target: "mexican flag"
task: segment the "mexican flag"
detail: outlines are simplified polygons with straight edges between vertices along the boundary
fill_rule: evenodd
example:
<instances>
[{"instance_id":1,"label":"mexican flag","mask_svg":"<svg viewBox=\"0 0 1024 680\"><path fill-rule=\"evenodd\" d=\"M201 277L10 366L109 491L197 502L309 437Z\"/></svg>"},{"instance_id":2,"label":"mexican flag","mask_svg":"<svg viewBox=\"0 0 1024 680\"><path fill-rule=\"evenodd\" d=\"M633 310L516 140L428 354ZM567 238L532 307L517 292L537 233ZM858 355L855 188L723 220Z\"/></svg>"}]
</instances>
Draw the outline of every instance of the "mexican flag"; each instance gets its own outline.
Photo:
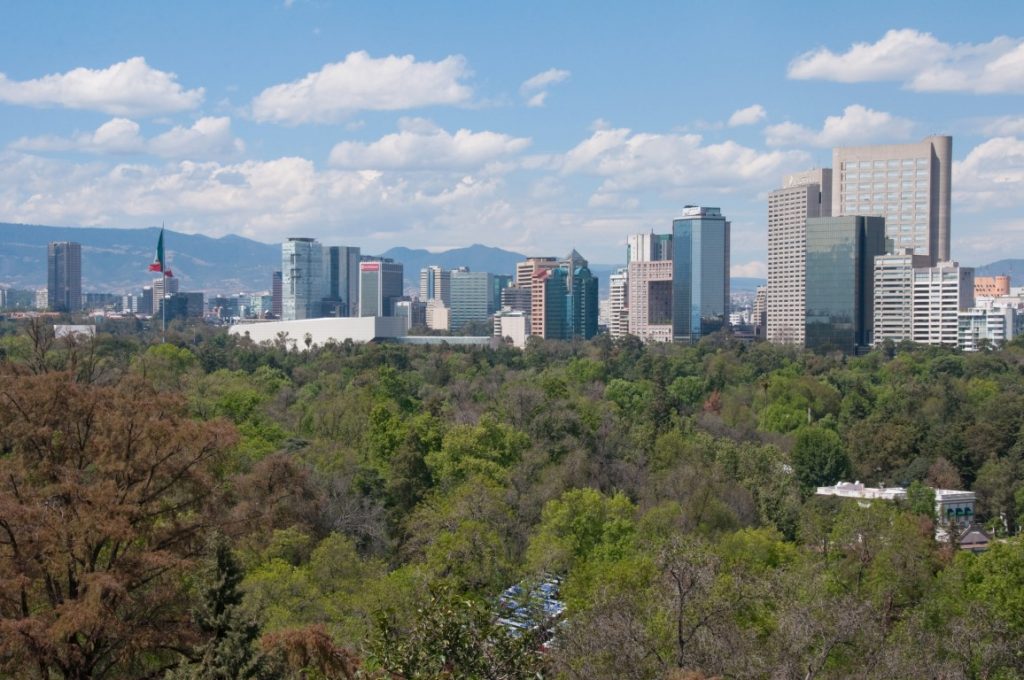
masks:
<instances>
[{"instance_id":1,"label":"mexican flag","mask_svg":"<svg viewBox=\"0 0 1024 680\"><path fill-rule=\"evenodd\" d=\"M154 262L150 264L148 270L150 271L161 272L167 277L172 277L174 273L169 269L165 268L164 233L164 228L161 226Z\"/></svg>"}]
</instances>

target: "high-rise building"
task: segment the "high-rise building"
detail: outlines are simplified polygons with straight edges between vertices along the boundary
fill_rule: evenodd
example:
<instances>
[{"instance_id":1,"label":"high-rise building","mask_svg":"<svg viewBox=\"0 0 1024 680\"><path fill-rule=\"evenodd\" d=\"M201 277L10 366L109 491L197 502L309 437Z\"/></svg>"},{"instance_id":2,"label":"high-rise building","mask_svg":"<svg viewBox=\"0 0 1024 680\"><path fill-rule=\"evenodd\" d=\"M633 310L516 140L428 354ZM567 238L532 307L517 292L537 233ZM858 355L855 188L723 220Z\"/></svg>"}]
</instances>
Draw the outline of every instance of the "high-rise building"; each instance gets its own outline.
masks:
<instances>
[{"instance_id":1,"label":"high-rise building","mask_svg":"<svg viewBox=\"0 0 1024 680\"><path fill-rule=\"evenodd\" d=\"M635 261L639 262L665 260L672 260L672 234L655 234L653 230L649 233L630 234L627 238L627 255L626 260L627 264Z\"/></svg>"},{"instance_id":2,"label":"high-rise building","mask_svg":"<svg viewBox=\"0 0 1024 680\"><path fill-rule=\"evenodd\" d=\"M521 288L530 288L534 279L534 275L541 270L553 269L559 266L558 258L552 257L531 257L526 260L517 264L516 268L514 285Z\"/></svg>"},{"instance_id":3,"label":"high-rise building","mask_svg":"<svg viewBox=\"0 0 1024 680\"><path fill-rule=\"evenodd\" d=\"M329 246L324 250L326 287L323 305L323 312L325 316L351 317L356 315L358 305L361 253L359 247L341 246Z\"/></svg>"},{"instance_id":4,"label":"high-rise building","mask_svg":"<svg viewBox=\"0 0 1024 680\"><path fill-rule=\"evenodd\" d=\"M394 303L394 316L406 319L406 331L414 327L426 327L426 318L427 303L420 300L399 300Z\"/></svg>"},{"instance_id":5,"label":"high-rise building","mask_svg":"<svg viewBox=\"0 0 1024 680\"><path fill-rule=\"evenodd\" d=\"M873 341L876 346L887 340L897 342L913 339L913 285L915 268L929 267L929 259L927 255L913 255L913 249L906 249L900 254L885 254L876 256L874 260L873 323Z\"/></svg>"},{"instance_id":6,"label":"high-rise building","mask_svg":"<svg viewBox=\"0 0 1024 680\"><path fill-rule=\"evenodd\" d=\"M204 294L200 292L176 292L160 300L155 314L163 317L164 310L160 308L161 305L166 306L166 320L193 318L202 318L204 310Z\"/></svg>"},{"instance_id":7,"label":"high-rise building","mask_svg":"<svg viewBox=\"0 0 1024 680\"><path fill-rule=\"evenodd\" d=\"M390 258L372 258L364 255L360 264L359 307L359 316L394 316L394 303L403 297L403 286L404 266Z\"/></svg>"},{"instance_id":8,"label":"high-rise building","mask_svg":"<svg viewBox=\"0 0 1024 680\"><path fill-rule=\"evenodd\" d=\"M282 315L282 295L283 287L281 270L272 272L271 303L271 312L274 317L280 319Z\"/></svg>"},{"instance_id":9,"label":"high-rise building","mask_svg":"<svg viewBox=\"0 0 1024 680\"><path fill-rule=\"evenodd\" d=\"M571 278L566 267L556 267L554 268L540 268L535 271L531 288L532 299L531 320L531 334L546 339L572 339L572 328L570 310L571 296L567 279Z\"/></svg>"},{"instance_id":10,"label":"high-rise building","mask_svg":"<svg viewBox=\"0 0 1024 680\"><path fill-rule=\"evenodd\" d=\"M672 314L673 336L676 341L695 343L705 336L722 329L727 325L730 300L730 223L717 207L685 206L681 218L673 221L673 249Z\"/></svg>"},{"instance_id":11,"label":"high-rise building","mask_svg":"<svg viewBox=\"0 0 1024 680\"><path fill-rule=\"evenodd\" d=\"M1007 275L997 275L995 276L976 276L974 280L974 294L976 298L981 297L996 297L1010 295L1010 277Z\"/></svg>"},{"instance_id":12,"label":"high-rise building","mask_svg":"<svg viewBox=\"0 0 1024 680\"><path fill-rule=\"evenodd\" d=\"M628 280L627 268L620 268L609 276L609 318L608 323L610 336L616 339L625 337L629 333Z\"/></svg>"},{"instance_id":13,"label":"high-rise building","mask_svg":"<svg viewBox=\"0 0 1024 680\"><path fill-rule=\"evenodd\" d=\"M939 262L934 266L915 269L913 276L913 340L918 343L954 347L958 344L959 311L974 307L974 292L973 288L974 268L962 267L956 262Z\"/></svg>"},{"instance_id":14,"label":"high-rise building","mask_svg":"<svg viewBox=\"0 0 1024 680\"><path fill-rule=\"evenodd\" d=\"M597 335L599 310L598 281L589 268L586 261L581 258L570 258L567 264L567 279L571 284L568 294L569 300L569 314L572 336L584 339L590 339ZM569 264L575 265L570 269ZM574 255L579 255L573 250Z\"/></svg>"},{"instance_id":15,"label":"high-rise building","mask_svg":"<svg viewBox=\"0 0 1024 680\"><path fill-rule=\"evenodd\" d=\"M630 262L627 269L629 282L628 299L628 332L646 342L669 342L673 341L672 304L673 282L673 260L641 260Z\"/></svg>"},{"instance_id":16,"label":"high-rise building","mask_svg":"<svg viewBox=\"0 0 1024 680\"><path fill-rule=\"evenodd\" d=\"M427 328L434 330L449 330L450 326L450 309L439 299L434 299L427 301L425 312Z\"/></svg>"},{"instance_id":17,"label":"high-rise building","mask_svg":"<svg viewBox=\"0 0 1024 680\"><path fill-rule=\"evenodd\" d=\"M492 275L484 272L472 272L464 268L450 272L450 330L459 331L466 325L472 322L485 321L489 318L492 294Z\"/></svg>"},{"instance_id":18,"label":"high-rise building","mask_svg":"<svg viewBox=\"0 0 1024 680\"><path fill-rule=\"evenodd\" d=\"M833 215L875 215L885 217L887 233L897 253L911 247L915 254L928 256L931 264L950 260L950 231L952 136L931 136L918 143L856 147L841 147L833 149L833 169L836 174L833 195Z\"/></svg>"},{"instance_id":19,"label":"high-rise building","mask_svg":"<svg viewBox=\"0 0 1024 680\"><path fill-rule=\"evenodd\" d=\"M513 284L513 278L511 275L499 274L491 274L491 292L489 302L489 314L495 313L502 308L502 293Z\"/></svg>"},{"instance_id":20,"label":"high-rise building","mask_svg":"<svg viewBox=\"0 0 1024 680\"><path fill-rule=\"evenodd\" d=\"M50 242L48 248L48 272L47 307L53 311L66 312L70 313L82 310L82 297L81 244L74 242L64 242Z\"/></svg>"},{"instance_id":21,"label":"high-rise building","mask_svg":"<svg viewBox=\"0 0 1024 680\"><path fill-rule=\"evenodd\" d=\"M289 239L282 244L282 320L297 320L317 318L321 315L321 302L325 295L324 256L322 245L313 238L294 237Z\"/></svg>"},{"instance_id":22,"label":"high-rise building","mask_svg":"<svg viewBox=\"0 0 1024 680\"><path fill-rule=\"evenodd\" d=\"M886 253L885 218L860 216L834 216L807 219L805 248L806 284L805 347L818 351L841 351L852 355L869 347L872 339L874 262L875 256Z\"/></svg>"},{"instance_id":23,"label":"high-rise building","mask_svg":"<svg viewBox=\"0 0 1024 680\"><path fill-rule=\"evenodd\" d=\"M436 299L441 301L448 307L451 302L451 272L433 264L420 270L420 299L425 302Z\"/></svg>"},{"instance_id":24,"label":"high-rise building","mask_svg":"<svg viewBox=\"0 0 1024 680\"><path fill-rule=\"evenodd\" d=\"M964 351L978 351L987 345L990 348L996 348L1016 337L1019 313L1017 309L1010 307L1001 308L969 308L958 313L958 347Z\"/></svg>"},{"instance_id":25,"label":"high-rise building","mask_svg":"<svg viewBox=\"0 0 1024 680\"><path fill-rule=\"evenodd\" d=\"M153 301L154 299L152 286L144 286L139 297L137 313L145 315L151 315L153 312Z\"/></svg>"},{"instance_id":26,"label":"high-rise building","mask_svg":"<svg viewBox=\"0 0 1024 680\"><path fill-rule=\"evenodd\" d=\"M755 298L752 310L752 316L751 323L753 327L755 338L762 339L766 339L767 319L768 290L767 286L757 286L755 293Z\"/></svg>"},{"instance_id":27,"label":"high-rise building","mask_svg":"<svg viewBox=\"0 0 1024 680\"><path fill-rule=\"evenodd\" d=\"M531 289L529 286L521 287L517 285L513 285L506 288L501 291L501 308L507 308L516 311L530 312L532 305Z\"/></svg>"},{"instance_id":28,"label":"high-rise building","mask_svg":"<svg viewBox=\"0 0 1024 680\"><path fill-rule=\"evenodd\" d=\"M805 302L805 225L808 217L827 217L831 215L832 169L822 168L784 176L782 187L768 194L768 274L765 336L770 342L802 346L804 341Z\"/></svg>"},{"instance_id":29,"label":"high-rise building","mask_svg":"<svg viewBox=\"0 0 1024 680\"><path fill-rule=\"evenodd\" d=\"M161 276L152 280L152 314L157 315L161 313L160 306L162 300L179 292L179 279L172 276Z\"/></svg>"}]
</instances>

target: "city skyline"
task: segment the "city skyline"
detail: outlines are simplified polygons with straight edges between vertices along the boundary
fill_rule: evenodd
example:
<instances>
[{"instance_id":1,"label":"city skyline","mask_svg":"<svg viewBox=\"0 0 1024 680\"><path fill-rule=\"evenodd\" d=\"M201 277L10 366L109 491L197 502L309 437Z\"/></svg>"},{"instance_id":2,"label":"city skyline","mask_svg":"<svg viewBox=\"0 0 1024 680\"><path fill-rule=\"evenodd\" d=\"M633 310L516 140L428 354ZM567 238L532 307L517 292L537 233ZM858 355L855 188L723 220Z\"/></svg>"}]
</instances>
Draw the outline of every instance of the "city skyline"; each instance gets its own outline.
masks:
<instances>
[{"instance_id":1,"label":"city skyline","mask_svg":"<svg viewBox=\"0 0 1024 680\"><path fill-rule=\"evenodd\" d=\"M726 16L714 7L651 6L638 13L619 6L586 13L580 6L452 9L409 6L402 12L299 1L252 6L234 3L202 8L206 21L168 7L10 7L0 32L0 153L6 170L0 205L1 221L129 227L166 221L170 229L219 235L236 233L273 244L297 234L380 252L393 245L442 249L480 242L533 255L584 245L593 262L622 263L627 234L666 230L685 204L718 205L733 223L732 275L766 277L767 253L765 198L787 173L832 165L832 147L917 142L932 134L953 135L952 256L972 266L1014 255L1024 233L1019 209L1024 203L1024 122L1014 104L1024 86L1013 60L1024 51L1021 37L1003 35L1023 10L1015 6L924 11L932 6L913 2L864 12L810 35L798 19L807 7L745 5ZM676 51L663 30L670 25L691 25L686 54ZM736 49L711 51L717 40ZM507 40L492 41L498 26Z\"/></svg>"}]
</instances>

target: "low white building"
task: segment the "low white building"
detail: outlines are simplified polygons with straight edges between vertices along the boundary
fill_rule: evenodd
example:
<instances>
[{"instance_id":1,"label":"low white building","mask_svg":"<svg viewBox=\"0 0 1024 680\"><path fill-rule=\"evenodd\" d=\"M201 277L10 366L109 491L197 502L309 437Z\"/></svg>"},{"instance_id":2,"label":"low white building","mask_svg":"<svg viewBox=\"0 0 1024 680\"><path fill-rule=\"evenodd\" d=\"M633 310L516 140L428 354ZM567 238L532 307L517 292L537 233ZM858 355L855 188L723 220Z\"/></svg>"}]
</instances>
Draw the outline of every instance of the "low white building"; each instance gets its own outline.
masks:
<instances>
[{"instance_id":1,"label":"low white building","mask_svg":"<svg viewBox=\"0 0 1024 680\"><path fill-rule=\"evenodd\" d=\"M257 343L282 341L290 348L302 349L307 346L320 346L332 341L339 343L349 340L358 343L363 343L402 337L407 334L407 319L400 317L330 317L289 321L254 321L232 325L229 329L230 334L249 337L252 341Z\"/></svg>"},{"instance_id":2,"label":"low white building","mask_svg":"<svg viewBox=\"0 0 1024 680\"><path fill-rule=\"evenodd\" d=\"M973 522L976 497L975 493L970 491L942 489L935 489L936 515L940 524L951 524L965 525ZM835 486L817 487L816 495L825 496L834 496L868 501L872 500L905 501L907 497L907 490L903 487L891 487L877 488L867 487L861 482L844 482L840 481Z\"/></svg>"},{"instance_id":3,"label":"low white building","mask_svg":"<svg viewBox=\"0 0 1024 680\"><path fill-rule=\"evenodd\" d=\"M958 315L958 347L965 351L978 351L985 342L993 349L1016 337L1017 315L1017 310L1011 307L997 308L980 308L976 307L965 310L961 310Z\"/></svg>"},{"instance_id":4,"label":"low white building","mask_svg":"<svg viewBox=\"0 0 1024 680\"><path fill-rule=\"evenodd\" d=\"M494 315L494 336L501 338L510 338L514 346L521 349L525 348L527 339L531 333L530 314L525 312L505 308Z\"/></svg>"}]
</instances>

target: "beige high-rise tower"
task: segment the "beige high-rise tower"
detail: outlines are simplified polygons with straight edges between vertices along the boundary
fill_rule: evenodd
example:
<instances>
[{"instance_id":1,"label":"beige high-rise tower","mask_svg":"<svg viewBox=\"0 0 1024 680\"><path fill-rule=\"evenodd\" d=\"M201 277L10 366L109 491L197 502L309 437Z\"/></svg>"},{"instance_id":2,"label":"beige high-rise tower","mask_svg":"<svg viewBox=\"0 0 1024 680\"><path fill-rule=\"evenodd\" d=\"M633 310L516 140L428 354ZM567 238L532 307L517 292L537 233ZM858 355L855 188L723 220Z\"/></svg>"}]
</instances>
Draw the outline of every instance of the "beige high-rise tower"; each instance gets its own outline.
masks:
<instances>
[{"instance_id":1,"label":"beige high-rise tower","mask_svg":"<svg viewBox=\"0 0 1024 680\"><path fill-rule=\"evenodd\" d=\"M832 169L822 168L784 176L783 187L770 193L768 199L768 280L766 302L767 329L766 336L769 341L782 344L803 345L805 322L805 258L806 220L810 217L828 217L832 215Z\"/></svg>"},{"instance_id":2,"label":"beige high-rise tower","mask_svg":"<svg viewBox=\"0 0 1024 680\"><path fill-rule=\"evenodd\" d=\"M833 153L833 168L836 176L833 191L833 212L837 215L880 215L886 218L886 236L892 240L895 253L911 249L915 255L927 255L932 264L950 259L950 227L952 136L931 136L918 143L834 148Z\"/></svg>"}]
</instances>

